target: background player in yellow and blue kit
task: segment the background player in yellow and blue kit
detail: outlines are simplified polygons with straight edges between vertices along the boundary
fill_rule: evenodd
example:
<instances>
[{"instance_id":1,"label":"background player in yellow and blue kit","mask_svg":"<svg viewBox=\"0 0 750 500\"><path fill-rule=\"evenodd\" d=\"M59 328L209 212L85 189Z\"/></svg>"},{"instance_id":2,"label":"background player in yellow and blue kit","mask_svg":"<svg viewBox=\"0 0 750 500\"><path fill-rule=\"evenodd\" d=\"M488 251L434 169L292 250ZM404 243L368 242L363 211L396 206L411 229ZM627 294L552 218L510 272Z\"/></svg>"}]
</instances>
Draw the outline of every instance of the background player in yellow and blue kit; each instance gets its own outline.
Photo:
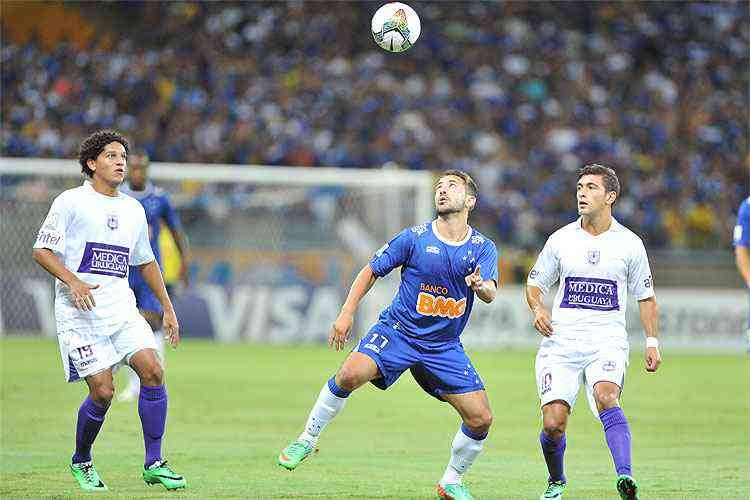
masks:
<instances>
[{"instance_id":1,"label":"background player in yellow and blue kit","mask_svg":"<svg viewBox=\"0 0 750 500\"><path fill-rule=\"evenodd\" d=\"M181 228L180 220L167 193L148 180L149 156L143 151L134 151L129 158L128 179L121 191L139 201L145 210L149 232L149 238L154 255L158 264L163 268L160 240L162 224L168 229L179 252L181 262L180 279L186 287L189 281L186 238ZM162 361L164 361L164 346L161 333L163 311L157 299L145 283L137 267L131 267L128 276L129 284L135 295L138 308L154 332ZM128 370L129 378L128 385L117 398L125 402L136 398L139 392L139 379L132 370Z\"/></svg>"},{"instance_id":2,"label":"background player in yellow and blue kit","mask_svg":"<svg viewBox=\"0 0 750 500\"><path fill-rule=\"evenodd\" d=\"M747 285L749 291L750 289L750 197L744 200L741 204L738 211L737 221L734 228L733 241L735 249L736 264L741 276ZM749 354L750 352L750 316L749 314L747 328L747 348Z\"/></svg>"},{"instance_id":3,"label":"background player in yellow and blue kit","mask_svg":"<svg viewBox=\"0 0 750 500\"><path fill-rule=\"evenodd\" d=\"M477 202L477 188L470 176L459 170L450 170L443 173L436 185L435 201L438 217L431 222L405 229L381 248L357 276L329 338L329 343L338 350L342 349L350 334L357 305L378 278L386 275L396 268L401 267L401 284L392 302L381 314L379 320L354 348L338 372L323 387L301 435L281 452L277 462L291 471L314 450L323 428L344 406L350 393L369 381L384 391L408 369L422 388L431 395L452 405L462 417L463 422L453 441L451 458L438 487L439 498L472 499L461 478L481 451L492 421L492 415L482 380L464 350L459 338L468 320L476 296L488 303L495 299L498 276L498 254L494 243L468 225L468 215Z\"/></svg>"}]
</instances>

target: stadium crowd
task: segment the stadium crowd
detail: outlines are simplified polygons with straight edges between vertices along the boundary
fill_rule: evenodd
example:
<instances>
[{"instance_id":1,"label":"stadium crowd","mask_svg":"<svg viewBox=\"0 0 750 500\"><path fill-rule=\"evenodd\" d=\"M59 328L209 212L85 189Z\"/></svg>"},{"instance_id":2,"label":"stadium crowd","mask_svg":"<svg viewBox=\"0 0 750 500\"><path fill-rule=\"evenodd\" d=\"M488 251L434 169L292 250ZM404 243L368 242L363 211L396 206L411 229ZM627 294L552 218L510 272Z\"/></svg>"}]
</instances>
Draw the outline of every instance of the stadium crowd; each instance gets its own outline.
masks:
<instances>
[{"instance_id":1,"label":"stadium crowd","mask_svg":"<svg viewBox=\"0 0 750 500\"><path fill-rule=\"evenodd\" d=\"M114 127L128 135L157 161L356 167L379 167L390 160L410 169L464 168L475 176L482 192L476 222L501 242L538 246L552 230L575 217L574 169L591 161L616 167L624 187L614 215L638 232L650 247L728 248L736 208L747 193L750 32L750 11L746 2L697 3L665 2L587 3L583 2L413 3L424 24L419 42L405 54L391 55L376 47L368 32L370 17L379 4L300 2L242 3L113 2L108 4L55 6L63 16L79 16L91 29L54 32L16 9L2 16L2 156L74 157L81 138L99 127Z\"/></svg>"}]
</instances>

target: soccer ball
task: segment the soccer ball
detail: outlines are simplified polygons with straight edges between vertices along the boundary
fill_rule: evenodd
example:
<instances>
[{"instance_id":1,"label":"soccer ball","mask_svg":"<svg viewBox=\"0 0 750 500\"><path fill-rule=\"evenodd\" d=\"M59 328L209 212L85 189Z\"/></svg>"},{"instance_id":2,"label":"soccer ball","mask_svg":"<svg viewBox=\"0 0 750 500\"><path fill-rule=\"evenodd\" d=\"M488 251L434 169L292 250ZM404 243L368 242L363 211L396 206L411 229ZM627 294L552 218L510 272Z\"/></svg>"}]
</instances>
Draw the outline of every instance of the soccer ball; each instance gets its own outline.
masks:
<instances>
[{"instance_id":1,"label":"soccer ball","mask_svg":"<svg viewBox=\"0 0 750 500\"><path fill-rule=\"evenodd\" d=\"M413 45L419 37L421 29L421 23L418 15L410 6L399 2L392 2L383 5L376 11L372 19L372 32L375 42L386 51L397 53L405 51Z\"/></svg>"}]
</instances>

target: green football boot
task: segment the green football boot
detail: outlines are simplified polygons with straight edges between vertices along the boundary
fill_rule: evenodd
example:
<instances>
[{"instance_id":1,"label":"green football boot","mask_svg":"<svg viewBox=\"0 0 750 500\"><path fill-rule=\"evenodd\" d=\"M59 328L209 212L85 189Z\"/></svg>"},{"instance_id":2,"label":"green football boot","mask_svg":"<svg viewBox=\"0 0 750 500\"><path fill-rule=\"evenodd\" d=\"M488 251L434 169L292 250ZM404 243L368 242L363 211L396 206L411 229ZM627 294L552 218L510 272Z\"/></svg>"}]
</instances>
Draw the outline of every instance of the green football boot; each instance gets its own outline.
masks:
<instances>
[{"instance_id":1,"label":"green football boot","mask_svg":"<svg viewBox=\"0 0 750 500\"><path fill-rule=\"evenodd\" d=\"M156 462L142 472L142 479L149 485L161 484L168 490L173 490L185 488L187 485L184 477L176 473L167 465L167 461L163 461L159 462Z\"/></svg>"},{"instance_id":2,"label":"green football boot","mask_svg":"<svg viewBox=\"0 0 750 500\"><path fill-rule=\"evenodd\" d=\"M473 500L473 498L464 484L447 484L445 485L437 484L437 492L438 498L445 500Z\"/></svg>"},{"instance_id":3,"label":"green football boot","mask_svg":"<svg viewBox=\"0 0 750 500\"><path fill-rule=\"evenodd\" d=\"M314 445L306 440L297 440L286 447L280 454L278 458L278 464L290 471L294 470L298 465L314 451Z\"/></svg>"},{"instance_id":4,"label":"green football boot","mask_svg":"<svg viewBox=\"0 0 750 500\"><path fill-rule=\"evenodd\" d=\"M561 481L554 482L550 481L546 490L540 497L540 500L557 499L563 498L563 495L566 488L566 483Z\"/></svg>"},{"instance_id":5,"label":"green football boot","mask_svg":"<svg viewBox=\"0 0 750 500\"><path fill-rule=\"evenodd\" d=\"M617 490L622 500L638 500L638 487L637 483L633 477L623 474L618 476L617 480L616 485Z\"/></svg>"},{"instance_id":6,"label":"green football boot","mask_svg":"<svg viewBox=\"0 0 750 500\"><path fill-rule=\"evenodd\" d=\"M87 491L106 491L108 490L107 486L103 483L91 462L85 462L81 463L75 463L70 466L73 476L77 481L82 490Z\"/></svg>"}]
</instances>

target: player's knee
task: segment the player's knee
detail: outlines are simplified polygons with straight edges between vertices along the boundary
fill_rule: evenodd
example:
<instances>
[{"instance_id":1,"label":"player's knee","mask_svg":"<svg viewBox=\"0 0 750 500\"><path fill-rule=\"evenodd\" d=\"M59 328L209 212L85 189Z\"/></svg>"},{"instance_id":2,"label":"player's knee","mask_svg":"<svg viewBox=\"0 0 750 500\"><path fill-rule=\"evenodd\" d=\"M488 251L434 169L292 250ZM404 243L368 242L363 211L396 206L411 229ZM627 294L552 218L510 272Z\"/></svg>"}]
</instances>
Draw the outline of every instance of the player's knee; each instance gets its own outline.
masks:
<instances>
[{"instance_id":1,"label":"player's knee","mask_svg":"<svg viewBox=\"0 0 750 500\"><path fill-rule=\"evenodd\" d=\"M155 362L140 370L139 377L142 385L153 387L162 385L164 380L164 372L160 363Z\"/></svg>"},{"instance_id":2,"label":"player's knee","mask_svg":"<svg viewBox=\"0 0 750 500\"><path fill-rule=\"evenodd\" d=\"M93 401L100 406L108 407L113 399L115 389L113 384L103 384L96 387L90 389L90 396Z\"/></svg>"},{"instance_id":3,"label":"player's knee","mask_svg":"<svg viewBox=\"0 0 750 500\"><path fill-rule=\"evenodd\" d=\"M336 376L336 384L342 389L346 391L353 391L368 381L356 367L346 365L341 367L341 368Z\"/></svg>"},{"instance_id":4,"label":"player's knee","mask_svg":"<svg viewBox=\"0 0 750 500\"><path fill-rule=\"evenodd\" d=\"M551 437L555 439L560 439L564 435L566 428L567 423L565 419L557 418L553 416L544 418L543 427L544 433Z\"/></svg>"},{"instance_id":5,"label":"player's knee","mask_svg":"<svg viewBox=\"0 0 750 500\"><path fill-rule=\"evenodd\" d=\"M599 411L600 411L618 406L619 402L619 391L615 390L602 390L604 391L599 391L595 394L595 398Z\"/></svg>"},{"instance_id":6,"label":"player's knee","mask_svg":"<svg viewBox=\"0 0 750 500\"><path fill-rule=\"evenodd\" d=\"M487 435L492 424L493 418L491 411L488 409L467 418L465 422L466 426L475 434L480 435Z\"/></svg>"}]
</instances>

